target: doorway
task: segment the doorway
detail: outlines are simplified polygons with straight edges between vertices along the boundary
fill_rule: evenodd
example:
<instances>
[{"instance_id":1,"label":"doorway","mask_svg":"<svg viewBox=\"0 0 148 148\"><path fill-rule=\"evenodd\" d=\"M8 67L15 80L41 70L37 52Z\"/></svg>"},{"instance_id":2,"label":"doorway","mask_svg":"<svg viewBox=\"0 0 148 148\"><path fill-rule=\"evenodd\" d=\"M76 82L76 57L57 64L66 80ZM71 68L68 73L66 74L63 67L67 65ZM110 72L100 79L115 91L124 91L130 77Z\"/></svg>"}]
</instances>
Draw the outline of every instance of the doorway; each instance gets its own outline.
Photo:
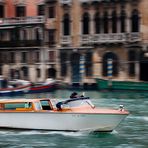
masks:
<instances>
[{"instance_id":1,"label":"doorway","mask_svg":"<svg viewBox=\"0 0 148 148\"><path fill-rule=\"evenodd\" d=\"M81 79L80 74L80 70L79 66L80 58L80 54L78 53L75 53L71 54L70 60L71 62L71 74L72 72L71 77L72 82L76 83L79 82L80 82L80 77Z\"/></svg>"},{"instance_id":2,"label":"doorway","mask_svg":"<svg viewBox=\"0 0 148 148\"><path fill-rule=\"evenodd\" d=\"M144 53L142 53L140 63L140 80L144 81L148 81L148 69L147 71L148 67L148 57L144 55L147 55Z\"/></svg>"},{"instance_id":3,"label":"doorway","mask_svg":"<svg viewBox=\"0 0 148 148\"><path fill-rule=\"evenodd\" d=\"M48 78L52 78L55 79L56 77L56 70L53 68L49 68L47 72L48 72Z\"/></svg>"}]
</instances>

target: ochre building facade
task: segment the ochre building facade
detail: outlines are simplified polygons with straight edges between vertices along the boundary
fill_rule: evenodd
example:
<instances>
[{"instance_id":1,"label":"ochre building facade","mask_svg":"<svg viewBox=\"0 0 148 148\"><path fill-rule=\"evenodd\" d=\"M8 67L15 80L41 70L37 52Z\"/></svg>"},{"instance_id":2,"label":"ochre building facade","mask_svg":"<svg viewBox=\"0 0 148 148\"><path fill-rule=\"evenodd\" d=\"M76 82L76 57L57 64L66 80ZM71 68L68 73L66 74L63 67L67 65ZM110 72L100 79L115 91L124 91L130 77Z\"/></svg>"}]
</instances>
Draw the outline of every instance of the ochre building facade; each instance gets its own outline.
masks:
<instances>
[{"instance_id":1,"label":"ochre building facade","mask_svg":"<svg viewBox=\"0 0 148 148\"><path fill-rule=\"evenodd\" d=\"M34 82L39 81L43 81L47 78L50 77L62 80L69 83L75 83L79 82L90 83L94 83L94 77L101 77L108 78L108 61L112 59L112 78L125 80L129 79L134 80L139 80L148 81L147 73L148 63L148 12L147 8L148 2L147 0L30 0L0 0L0 62L0 74L5 75L11 78L20 78L30 80Z\"/></svg>"}]
</instances>

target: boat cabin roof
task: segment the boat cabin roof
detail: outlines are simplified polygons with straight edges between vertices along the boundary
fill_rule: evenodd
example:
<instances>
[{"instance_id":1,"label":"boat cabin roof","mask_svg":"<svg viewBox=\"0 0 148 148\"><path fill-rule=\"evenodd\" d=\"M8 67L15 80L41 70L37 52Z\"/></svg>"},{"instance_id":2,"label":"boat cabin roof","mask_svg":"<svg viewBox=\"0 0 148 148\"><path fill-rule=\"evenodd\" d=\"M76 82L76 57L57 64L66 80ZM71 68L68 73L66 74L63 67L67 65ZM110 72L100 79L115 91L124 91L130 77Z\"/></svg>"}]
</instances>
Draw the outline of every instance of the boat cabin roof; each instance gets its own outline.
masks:
<instances>
[{"instance_id":1,"label":"boat cabin roof","mask_svg":"<svg viewBox=\"0 0 148 148\"><path fill-rule=\"evenodd\" d=\"M94 106L89 99L89 97L77 97L79 98L66 99L68 100L57 102L59 103L55 104L48 98L32 99L1 99L0 102L0 111L6 110L21 111L34 111L51 110L60 110L71 109L76 107L89 106L94 107ZM56 105L56 109L55 107Z\"/></svg>"},{"instance_id":2,"label":"boat cabin roof","mask_svg":"<svg viewBox=\"0 0 148 148\"><path fill-rule=\"evenodd\" d=\"M45 99L43 98L41 99L2 99L1 98L0 103L19 103L32 102L37 102L41 101L46 100L50 101L50 99L46 98Z\"/></svg>"},{"instance_id":3,"label":"boat cabin roof","mask_svg":"<svg viewBox=\"0 0 148 148\"><path fill-rule=\"evenodd\" d=\"M53 110L53 106L50 100L51 99L45 98L46 99L42 98L44 99L4 99L0 100L0 111L6 110L21 111L34 111L49 110Z\"/></svg>"}]
</instances>

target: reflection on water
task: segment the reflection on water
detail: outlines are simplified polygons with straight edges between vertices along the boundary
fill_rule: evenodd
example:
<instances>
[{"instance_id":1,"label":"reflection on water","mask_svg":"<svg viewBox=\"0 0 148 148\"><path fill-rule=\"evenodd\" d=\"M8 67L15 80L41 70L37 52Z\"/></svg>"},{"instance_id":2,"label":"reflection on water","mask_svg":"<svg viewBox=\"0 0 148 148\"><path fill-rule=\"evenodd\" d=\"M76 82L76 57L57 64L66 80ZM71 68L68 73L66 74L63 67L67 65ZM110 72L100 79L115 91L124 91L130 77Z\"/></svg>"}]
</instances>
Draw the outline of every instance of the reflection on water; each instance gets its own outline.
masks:
<instances>
[{"instance_id":1,"label":"reflection on water","mask_svg":"<svg viewBox=\"0 0 148 148\"><path fill-rule=\"evenodd\" d=\"M147 110L148 102L148 93L128 92L104 92L90 91L86 91L84 95L91 97L93 102L96 106L111 107L118 108L121 103L130 111L130 115L116 128L116 130L110 133L99 133L77 132L59 132L35 130L8 130L0 129L0 148L58 148L114 148L146 148L148 144L147 140L148 134L148 108ZM59 90L51 93L37 94L30 94L23 96L19 96L16 98L53 98L64 99L69 97L72 91L63 90ZM84 92L79 91L80 94Z\"/></svg>"}]
</instances>

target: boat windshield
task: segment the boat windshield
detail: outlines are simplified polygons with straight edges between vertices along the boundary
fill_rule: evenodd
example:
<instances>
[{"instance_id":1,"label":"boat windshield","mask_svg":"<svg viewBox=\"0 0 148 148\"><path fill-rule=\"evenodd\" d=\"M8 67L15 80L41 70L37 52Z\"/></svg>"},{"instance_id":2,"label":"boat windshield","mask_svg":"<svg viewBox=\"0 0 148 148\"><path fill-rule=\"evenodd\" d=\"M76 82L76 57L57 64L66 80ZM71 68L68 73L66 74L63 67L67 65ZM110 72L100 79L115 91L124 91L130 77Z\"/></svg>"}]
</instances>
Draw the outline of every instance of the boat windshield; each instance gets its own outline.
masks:
<instances>
[{"instance_id":1,"label":"boat windshield","mask_svg":"<svg viewBox=\"0 0 148 148\"><path fill-rule=\"evenodd\" d=\"M66 104L70 106L71 107L85 106L88 105L94 106L91 102L89 97L79 97L77 98L69 99L64 102Z\"/></svg>"},{"instance_id":2,"label":"boat windshield","mask_svg":"<svg viewBox=\"0 0 148 148\"><path fill-rule=\"evenodd\" d=\"M43 110L52 110L53 108L49 100L40 100L41 105Z\"/></svg>"},{"instance_id":3,"label":"boat windshield","mask_svg":"<svg viewBox=\"0 0 148 148\"><path fill-rule=\"evenodd\" d=\"M62 105L64 109L65 105L67 108L67 106L71 108L72 107L87 106L85 105L89 106L88 105L94 108L94 106L90 100L89 97L76 97L78 98L67 99L66 101L58 102L56 106L57 106L58 109L62 109Z\"/></svg>"}]
</instances>

